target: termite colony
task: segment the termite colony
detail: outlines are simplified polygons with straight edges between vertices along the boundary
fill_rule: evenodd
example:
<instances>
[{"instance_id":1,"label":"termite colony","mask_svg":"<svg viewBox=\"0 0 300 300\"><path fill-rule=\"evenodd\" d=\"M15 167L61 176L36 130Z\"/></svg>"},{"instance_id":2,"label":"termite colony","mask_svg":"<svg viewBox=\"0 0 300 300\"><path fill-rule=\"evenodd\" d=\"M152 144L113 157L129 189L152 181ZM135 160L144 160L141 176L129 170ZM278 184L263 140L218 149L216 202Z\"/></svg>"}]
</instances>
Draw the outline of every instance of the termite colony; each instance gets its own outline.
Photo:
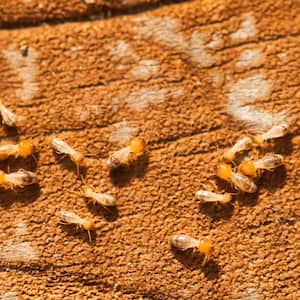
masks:
<instances>
[{"instance_id":1,"label":"termite colony","mask_svg":"<svg viewBox=\"0 0 300 300\"><path fill-rule=\"evenodd\" d=\"M257 182L265 171L273 172L278 167L284 164L284 160L283 156L279 154L269 153L259 158L244 158L238 162L242 155L253 150L263 149L267 144L276 139L285 136L288 132L288 127L286 123L275 125L263 134L252 136L245 136L241 138L229 149L224 152L222 157L223 161L217 166L216 173L217 177L231 184L232 187L237 190L237 193L257 193ZM209 260L213 250L213 244L210 238L204 238L199 240L184 234L171 236L170 242L171 246L181 251L185 251L190 249L204 255L202 266ZM202 201L202 203L211 203L221 207L226 205L231 202L233 198L233 194L228 192L222 193L218 193L206 190L200 190L196 192L196 198Z\"/></svg>"},{"instance_id":2,"label":"termite colony","mask_svg":"<svg viewBox=\"0 0 300 300\"><path fill-rule=\"evenodd\" d=\"M284 160L283 156L279 154L269 153L261 157L252 158L246 157L242 157L245 153L249 154L251 150L255 150L264 149L267 144L276 139L285 136L288 132L288 128L287 124L284 123L272 126L266 133L252 136L245 136L241 138L230 148L223 153L223 161L218 166L216 170L216 176L221 179L229 183L240 193L256 193L258 188L257 183L262 175L266 171L273 172L278 167L284 165ZM221 194L210 191L201 190L196 192L196 197L204 202L213 202L219 205L224 205L232 201L232 194L228 193Z\"/></svg>"},{"instance_id":3,"label":"termite colony","mask_svg":"<svg viewBox=\"0 0 300 300\"><path fill-rule=\"evenodd\" d=\"M252 136L245 136L238 140L231 148L226 150L223 154L222 161L216 169L216 176L221 179L229 183L240 193L256 193L258 188L257 183L261 176L266 171L272 172L278 167L284 164L283 156L279 154L269 153L261 157L247 158L241 159L241 156L248 153L252 150L263 149L266 144L275 139L285 136L288 132L288 125L284 124L275 125L263 134ZM129 167L141 158L145 153L145 141L140 137L133 137L126 146L110 154L105 164L109 172L121 167ZM170 246L178 250L183 251L191 249L203 256L202 265L205 265L209 260L213 251L213 242L210 238L204 237L200 239L196 239L190 236L183 234L177 234L170 237ZM0 170L0 187L12 190L34 184L38 182L37 175L32 172L21 169L15 172L9 173ZM85 167L89 165L87 156L75 149L65 141L56 137L51 140L51 144L55 152L59 155L63 156L68 156L72 162L76 165L78 177L80 174L80 168ZM5 160L11 157L20 158L24 159L34 155L35 147L31 141L23 139L17 143L9 143L0 145L0 160ZM98 192L88 185L81 176L81 196L94 205L99 205L108 210L116 206L117 202L115 197L109 194ZM87 231L89 240L91 241L91 231L98 229L93 218L84 218L71 211L61 210L60 215L60 224L72 225ZM222 207L233 201L233 194L228 192L221 193L205 190L200 190L196 192L196 197L204 203L212 203ZM7 126L16 126L18 117L0 102L0 114L2 118L2 122Z\"/></svg>"}]
</instances>

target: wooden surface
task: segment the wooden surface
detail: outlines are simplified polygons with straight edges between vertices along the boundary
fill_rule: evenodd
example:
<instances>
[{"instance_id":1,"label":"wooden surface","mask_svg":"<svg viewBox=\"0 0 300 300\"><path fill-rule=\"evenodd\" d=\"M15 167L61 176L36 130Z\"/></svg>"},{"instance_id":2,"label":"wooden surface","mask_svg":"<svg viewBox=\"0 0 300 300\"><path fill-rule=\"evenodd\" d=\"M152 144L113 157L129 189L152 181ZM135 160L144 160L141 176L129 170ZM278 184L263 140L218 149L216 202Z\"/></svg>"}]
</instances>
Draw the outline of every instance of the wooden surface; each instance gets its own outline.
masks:
<instances>
[{"instance_id":1,"label":"wooden surface","mask_svg":"<svg viewBox=\"0 0 300 300\"><path fill-rule=\"evenodd\" d=\"M22 118L17 130L0 128L1 138L28 138L35 142L38 150L37 163L32 159L11 159L0 164L3 170L24 168L37 171L40 184L17 192L0 192L0 297L7 299L299 299L300 255L299 233L300 163L299 129L300 121L300 6L299 1L196 1L164 6L148 12L105 19L42 25L23 29L19 21L25 11L20 10L17 15L5 4L14 16L7 19L15 29L1 29L0 34L0 96L3 102ZM284 119L291 123L291 134L271 145L267 151L284 154L285 166L264 176L259 182L259 192L254 195L236 195L233 204L219 210L212 206L203 206L194 197L199 188L233 191L215 178L215 169L224 150L251 128L263 129ZM82 152L91 155L84 180L99 191L111 193L117 197L117 209L111 213L87 203L80 193L81 182L72 163L67 159L60 160L52 151L50 143L52 137L60 137ZM147 143L147 156L129 170L111 177L102 163L111 152L120 148L134 135L143 136ZM201 267L201 258L170 251L168 236L184 232L196 238L211 237L215 245L214 257L205 267ZM83 217L93 217L99 227L90 244L86 232L58 225L60 209L72 210Z\"/></svg>"}]
</instances>

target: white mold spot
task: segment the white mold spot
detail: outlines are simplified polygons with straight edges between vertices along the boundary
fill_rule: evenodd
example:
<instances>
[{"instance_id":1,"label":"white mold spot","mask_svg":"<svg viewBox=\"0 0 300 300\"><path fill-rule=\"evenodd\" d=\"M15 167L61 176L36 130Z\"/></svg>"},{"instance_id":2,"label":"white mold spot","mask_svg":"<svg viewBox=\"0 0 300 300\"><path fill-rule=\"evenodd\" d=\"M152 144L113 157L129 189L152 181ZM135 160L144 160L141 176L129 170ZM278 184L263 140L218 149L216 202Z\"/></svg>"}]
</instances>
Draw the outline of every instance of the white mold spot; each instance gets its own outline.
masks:
<instances>
[{"instance_id":1,"label":"white mold spot","mask_svg":"<svg viewBox=\"0 0 300 300\"><path fill-rule=\"evenodd\" d=\"M191 59L195 62L201 67L209 67L213 65L216 61L215 57L208 52L205 45L206 35L199 33L194 32L192 35L190 41L190 47L187 47L187 51L186 52L190 55Z\"/></svg>"},{"instance_id":2,"label":"white mold spot","mask_svg":"<svg viewBox=\"0 0 300 300\"><path fill-rule=\"evenodd\" d=\"M139 24L135 26L135 30L145 38L153 38L157 42L167 46L173 48L182 53L188 56L192 61L196 63L201 67L208 67L212 65L216 62L216 58L208 52L208 47L206 44L208 38L207 34L203 33L194 32L190 38L185 36L181 31L181 24L179 20L170 18L141 17L140 17L134 20ZM216 39L212 43L213 47L220 43L217 35L212 39Z\"/></svg>"},{"instance_id":3,"label":"white mold spot","mask_svg":"<svg viewBox=\"0 0 300 300\"><path fill-rule=\"evenodd\" d=\"M25 241L21 242L10 240L5 244L1 250L0 255L1 259L5 261L12 262L26 262L33 261L37 259L37 254L35 250L32 247L30 243Z\"/></svg>"},{"instance_id":4,"label":"white mold spot","mask_svg":"<svg viewBox=\"0 0 300 300\"><path fill-rule=\"evenodd\" d=\"M135 52L132 48L126 41L120 40L119 39L114 47L110 49L110 53L111 55L120 59L125 58L134 58L137 56Z\"/></svg>"},{"instance_id":5,"label":"white mold spot","mask_svg":"<svg viewBox=\"0 0 300 300\"><path fill-rule=\"evenodd\" d=\"M13 68L17 71L18 75L22 81L22 87L17 89L16 90L16 96L22 100L25 101L31 100L38 90L38 85L36 81L37 69L36 64L36 60L38 56L37 52L34 49L30 48L26 57L22 57L21 51L13 50L3 50L2 52L5 57L9 62Z\"/></svg>"},{"instance_id":6,"label":"white mold spot","mask_svg":"<svg viewBox=\"0 0 300 300\"><path fill-rule=\"evenodd\" d=\"M218 49L222 48L222 47L224 44L223 38L221 34L217 33L213 35L210 42L207 44L207 48L212 49Z\"/></svg>"},{"instance_id":7,"label":"white mold spot","mask_svg":"<svg viewBox=\"0 0 300 300\"><path fill-rule=\"evenodd\" d=\"M224 84L225 80L225 76L223 72L219 71L212 71L210 74L210 75L212 79L212 83L215 88L221 88Z\"/></svg>"},{"instance_id":8,"label":"white mold spot","mask_svg":"<svg viewBox=\"0 0 300 300\"><path fill-rule=\"evenodd\" d=\"M256 101L260 99L266 98L271 94L272 85L270 81L266 79L264 75L258 74L240 80L233 84L229 85L229 93L227 94L229 101L228 106L228 110L231 115L237 119L242 121L254 129L260 130L264 130L271 127L274 123L275 124L282 122L287 117L283 114L273 114L256 109L252 106Z\"/></svg>"},{"instance_id":9,"label":"white mold spot","mask_svg":"<svg viewBox=\"0 0 300 300\"><path fill-rule=\"evenodd\" d=\"M257 32L256 24L256 20L253 14L251 13L246 13L242 15L242 19L243 19L239 29L235 32L231 34L231 38L234 40L245 40L252 37L256 36Z\"/></svg>"},{"instance_id":10,"label":"white mold spot","mask_svg":"<svg viewBox=\"0 0 300 300\"><path fill-rule=\"evenodd\" d=\"M5 293L1 296L0 300L1 299L2 300L18 300L19 298L16 292L14 291L9 291Z\"/></svg>"},{"instance_id":11,"label":"white mold spot","mask_svg":"<svg viewBox=\"0 0 300 300\"><path fill-rule=\"evenodd\" d=\"M121 102L119 98L118 97L114 97L113 99L112 97L111 104L112 112L115 113L117 112L120 106L120 102Z\"/></svg>"},{"instance_id":12,"label":"white mold spot","mask_svg":"<svg viewBox=\"0 0 300 300\"><path fill-rule=\"evenodd\" d=\"M182 45L184 48L186 43L184 37L182 33L181 34L179 28L181 23L176 19L169 18L149 17L139 17L134 20L139 24L135 28L136 31L145 37L153 37L156 41L168 46L177 48L182 49Z\"/></svg>"},{"instance_id":13,"label":"white mold spot","mask_svg":"<svg viewBox=\"0 0 300 300\"><path fill-rule=\"evenodd\" d=\"M133 136L135 136L138 131L138 128L129 125L127 121L123 121L113 125L114 129L114 130L110 136L109 140L111 143L118 144L125 144L130 141Z\"/></svg>"},{"instance_id":14,"label":"white mold spot","mask_svg":"<svg viewBox=\"0 0 300 300\"><path fill-rule=\"evenodd\" d=\"M272 86L271 82L266 79L264 75L260 74L255 75L242 79L238 80L238 81L230 86L228 96L231 104L238 103L241 105L247 101L251 101L256 100L261 98L265 98L270 95L271 90Z\"/></svg>"},{"instance_id":15,"label":"white mold spot","mask_svg":"<svg viewBox=\"0 0 300 300\"><path fill-rule=\"evenodd\" d=\"M131 76L132 76L137 79L142 80L147 80L151 78L154 75L158 73L160 69L159 64L156 60L141 60L139 64L130 71Z\"/></svg>"},{"instance_id":16,"label":"white mold spot","mask_svg":"<svg viewBox=\"0 0 300 300\"><path fill-rule=\"evenodd\" d=\"M19 220L17 224L16 230L16 234L19 238L19 236L24 236L28 234L28 233L25 222L23 220Z\"/></svg>"},{"instance_id":17,"label":"white mold spot","mask_svg":"<svg viewBox=\"0 0 300 300\"><path fill-rule=\"evenodd\" d=\"M152 87L150 88L143 88L137 91L135 91L129 94L126 99L128 106L132 109L137 111L141 111L149 105L152 104L158 104L164 102L167 93L167 89L163 88L163 89L156 87Z\"/></svg>"},{"instance_id":18,"label":"white mold spot","mask_svg":"<svg viewBox=\"0 0 300 300\"><path fill-rule=\"evenodd\" d=\"M247 49L242 52L237 62L236 63L236 68L240 70L242 70L251 67L257 67L261 65L264 61L265 60L265 56L263 52L259 49Z\"/></svg>"}]
</instances>

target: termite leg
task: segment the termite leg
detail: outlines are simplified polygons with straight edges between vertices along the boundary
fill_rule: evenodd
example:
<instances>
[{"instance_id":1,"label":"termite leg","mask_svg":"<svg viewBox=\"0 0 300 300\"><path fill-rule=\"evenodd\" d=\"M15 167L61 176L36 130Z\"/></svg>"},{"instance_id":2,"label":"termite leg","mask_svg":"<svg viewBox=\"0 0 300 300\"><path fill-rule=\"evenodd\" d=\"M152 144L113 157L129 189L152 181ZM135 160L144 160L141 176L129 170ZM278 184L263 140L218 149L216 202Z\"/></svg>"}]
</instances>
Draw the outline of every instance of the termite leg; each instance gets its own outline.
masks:
<instances>
[{"instance_id":1,"label":"termite leg","mask_svg":"<svg viewBox=\"0 0 300 300\"><path fill-rule=\"evenodd\" d=\"M92 243L91 234L89 230L88 230L87 230L90 243L91 241Z\"/></svg>"}]
</instances>

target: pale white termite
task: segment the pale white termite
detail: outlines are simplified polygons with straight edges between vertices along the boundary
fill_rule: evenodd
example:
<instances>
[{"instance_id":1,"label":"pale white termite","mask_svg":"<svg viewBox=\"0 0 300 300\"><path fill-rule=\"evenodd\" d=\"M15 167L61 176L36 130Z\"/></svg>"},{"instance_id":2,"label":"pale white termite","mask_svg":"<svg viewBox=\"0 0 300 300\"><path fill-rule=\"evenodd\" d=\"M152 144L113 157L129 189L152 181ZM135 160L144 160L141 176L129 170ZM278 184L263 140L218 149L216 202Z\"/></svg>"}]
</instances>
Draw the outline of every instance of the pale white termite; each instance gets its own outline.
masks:
<instances>
[{"instance_id":1,"label":"pale white termite","mask_svg":"<svg viewBox=\"0 0 300 300\"><path fill-rule=\"evenodd\" d=\"M96 192L91 188L90 187L85 185L85 186L82 187L82 189L84 197L91 199L95 203L97 203L105 207L117 206L116 205L116 201L115 197L105 193L100 193Z\"/></svg>"},{"instance_id":2,"label":"pale white termite","mask_svg":"<svg viewBox=\"0 0 300 300\"><path fill-rule=\"evenodd\" d=\"M52 145L55 150L58 154L61 154L69 156L72 161L76 164L77 169L77 173L79 176L79 167L82 166L86 166L86 159L83 154L74 149L68 144L64 141L58 138L53 138L52 141Z\"/></svg>"},{"instance_id":3,"label":"pale white termite","mask_svg":"<svg viewBox=\"0 0 300 300\"><path fill-rule=\"evenodd\" d=\"M6 174L1 169L0 172L0 186L6 189L13 189L18 187L22 188L29 185L36 184L38 181L36 173L31 172L26 170L21 169L16 172Z\"/></svg>"},{"instance_id":4,"label":"pale white termite","mask_svg":"<svg viewBox=\"0 0 300 300\"><path fill-rule=\"evenodd\" d=\"M72 212L62 210L60 215L62 224L71 224L76 225L76 226L85 230L87 230L90 242L91 240L91 236L90 231L95 230L96 228L95 224L93 219L89 218L82 218L80 217L76 214Z\"/></svg>"},{"instance_id":5,"label":"pale white termite","mask_svg":"<svg viewBox=\"0 0 300 300\"><path fill-rule=\"evenodd\" d=\"M280 138L284 136L289 132L289 128L287 123L281 123L283 124L279 124L275 125L272 127L267 131L266 132L259 135L257 135L253 138L256 143L260 145L262 145L266 142L273 139Z\"/></svg>"},{"instance_id":6,"label":"pale white termite","mask_svg":"<svg viewBox=\"0 0 300 300\"><path fill-rule=\"evenodd\" d=\"M272 171L276 168L284 164L284 159L282 155L276 154L268 154L263 157L263 158L256 160L245 160L241 163L239 167L239 171L246 175L255 177L255 176L259 175L260 172L264 170Z\"/></svg>"},{"instance_id":7,"label":"pale white termite","mask_svg":"<svg viewBox=\"0 0 300 300\"><path fill-rule=\"evenodd\" d=\"M222 204L226 204L230 202L232 200L232 196L230 193L226 193L222 194L216 193L209 191L204 190L200 190L196 192L196 197L201 200L205 202L213 202Z\"/></svg>"},{"instance_id":8,"label":"pale white termite","mask_svg":"<svg viewBox=\"0 0 300 300\"><path fill-rule=\"evenodd\" d=\"M17 120L17 116L13 113L0 101L0 112L2 119L2 123L6 125L11 127L15 127L16 125Z\"/></svg>"},{"instance_id":9,"label":"pale white termite","mask_svg":"<svg viewBox=\"0 0 300 300\"><path fill-rule=\"evenodd\" d=\"M128 165L132 162L136 160L144 154L145 150L145 143L143 139L138 137L134 137L130 142L129 145L117 151L112 153L106 162L107 167L111 170L123 165Z\"/></svg>"},{"instance_id":10,"label":"pale white termite","mask_svg":"<svg viewBox=\"0 0 300 300\"><path fill-rule=\"evenodd\" d=\"M26 158L31 155L33 155L35 149L34 145L31 141L27 140L23 140L18 143L19 144L15 144L9 143L0 145L0 160L4 160L11 156Z\"/></svg>"},{"instance_id":11,"label":"pale white termite","mask_svg":"<svg viewBox=\"0 0 300 300\"><path fill-rule=\"evenodd\" d=\"M253 141L249 136L245 136L237 141L233 146L225 151L223 155L223 158L228 161L233 162L237 155L238 154L247 150L251 149L251 148L253 145Z\"/></svg>"},{"instance_id":12,"label":"pale white termite","mask_svg":"<svg viewBox=\"0 0 300 300\"><path fill-rule=\"evenodd\" d=\"M203 260L202 265L205 265L209 259L213 250L213 247L212 240L208 238L206 238L199 240L184 234L178 234L180 235L175 235L171 236L170 241L171 246L181 251L185 251L189 249L193 249L193 251L197 251L205 256Z\"/></svg>"}]
</instances>

